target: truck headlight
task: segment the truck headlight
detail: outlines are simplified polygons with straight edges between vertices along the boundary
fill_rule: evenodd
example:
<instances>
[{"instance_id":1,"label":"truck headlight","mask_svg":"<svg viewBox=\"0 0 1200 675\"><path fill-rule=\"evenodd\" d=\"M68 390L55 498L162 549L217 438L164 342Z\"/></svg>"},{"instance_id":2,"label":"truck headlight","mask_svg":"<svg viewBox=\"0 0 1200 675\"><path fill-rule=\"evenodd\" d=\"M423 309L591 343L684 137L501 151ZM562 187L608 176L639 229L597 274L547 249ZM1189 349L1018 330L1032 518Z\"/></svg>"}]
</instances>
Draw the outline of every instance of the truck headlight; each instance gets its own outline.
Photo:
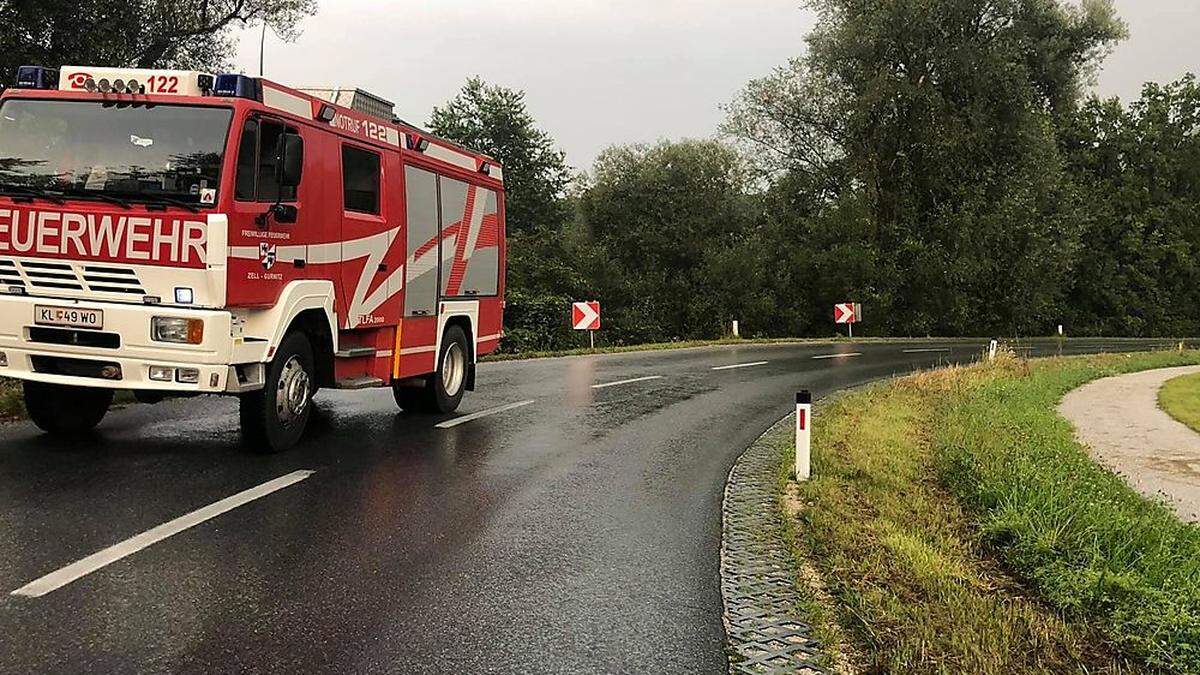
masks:
<instances>
[{"instance_id":1,"label":"truck headlight","mask_svg":"<svg viewBox=\"0 0 1200 675\"><path fill-rule=\"evenodd\" d=\"M183 344L201 344L203 340L204 325L203 320L172 317L152 317L152 339L156 341Z\"/></svg>"}]
</instances>

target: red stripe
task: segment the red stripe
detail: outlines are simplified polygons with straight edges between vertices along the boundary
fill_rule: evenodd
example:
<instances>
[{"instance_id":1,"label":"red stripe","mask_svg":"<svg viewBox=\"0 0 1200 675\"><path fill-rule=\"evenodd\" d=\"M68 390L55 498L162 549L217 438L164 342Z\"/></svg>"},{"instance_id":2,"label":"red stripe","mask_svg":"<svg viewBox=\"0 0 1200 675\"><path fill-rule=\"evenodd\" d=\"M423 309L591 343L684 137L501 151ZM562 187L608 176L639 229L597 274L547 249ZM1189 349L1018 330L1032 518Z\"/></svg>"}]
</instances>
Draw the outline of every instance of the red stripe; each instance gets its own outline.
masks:
<instances>
[{"instance_id":1,"label":"red stripe","mask_svg":"<svg viewBox=\"0 0 1200 675\"><path fill-rule=\"evenodd\" d=\"M460 224L454 260L448 279L445 294L449 296L456 296L460 291L466 268L466 262L465 258L467 243L470 233L470 221L474 208L478 188L470 184L467 194L463 218Z\"/></svg>"}]
</instances>

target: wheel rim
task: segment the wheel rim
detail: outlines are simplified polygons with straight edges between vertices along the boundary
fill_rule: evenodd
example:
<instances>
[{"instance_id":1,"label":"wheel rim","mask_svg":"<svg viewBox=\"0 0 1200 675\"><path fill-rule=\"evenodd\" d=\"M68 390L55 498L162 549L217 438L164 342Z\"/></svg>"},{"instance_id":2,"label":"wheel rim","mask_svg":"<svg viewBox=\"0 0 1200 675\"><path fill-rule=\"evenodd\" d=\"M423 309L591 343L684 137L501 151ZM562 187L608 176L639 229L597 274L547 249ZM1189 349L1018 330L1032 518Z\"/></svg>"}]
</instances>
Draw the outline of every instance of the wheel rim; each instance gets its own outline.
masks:
<instances>
[{"instance_id":1,"label":"wheel rim","mask_svg":"<svg viewBox=\"0 0 1200 675\"><path fill-rule=\"evenodd\" d=\"M309 404L310 390L310 379L298 357L292 356L284 366L280 374L277 391L276 404L277 414L280 422L286 426L290 426L303 416Z\"/></svg>"},{"instance_id":2,"label":"wheel rim","mask_svg":"<svg viewBox=\"0 0 1200 675\"><path fill-rule=\"evenodd\" d=\"M444 355L441 375L443 387L447 395L451 397L457 395L462 385L466 368L464 352L459 343L453 342L448 347Z\"/></svg>"}]
</instances>

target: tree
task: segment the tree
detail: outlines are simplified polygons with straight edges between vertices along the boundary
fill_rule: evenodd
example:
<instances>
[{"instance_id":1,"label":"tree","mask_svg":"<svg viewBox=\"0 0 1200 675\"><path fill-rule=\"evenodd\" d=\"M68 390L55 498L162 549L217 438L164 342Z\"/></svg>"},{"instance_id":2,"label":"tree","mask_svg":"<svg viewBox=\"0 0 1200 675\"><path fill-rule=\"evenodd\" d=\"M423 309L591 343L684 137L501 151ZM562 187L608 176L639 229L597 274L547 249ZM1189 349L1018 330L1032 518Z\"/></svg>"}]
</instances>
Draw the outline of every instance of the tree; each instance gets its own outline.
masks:
<instances>
[{"instance_id":1,"label":"tree","mask_svg":"<svg viewBox=\"0 0 1200 675\"><path fill-rule=\"evenodd\" d=\"M814 218L844 227L867 257L882 266L842 292L869 295L881 304L874 313L891 332L944 334L1032 332L1040 329L1064 300L1080 234L1078 222L1065 207L1075 199L1057 147L1056 126L1078 107L1080 87L1105 51L1126 33L1109 0L1086 0L1078 6L1056 0L900 0L885 3L862 0L814 0L820 23L809 37L809 55L765 79L753 82L732 106L726 128L752 147L765 148L776 169L797 176L786 184L803 187ZM846 216L857 213L867 220L861 225L846 221Z\"/></svg>"},{"instance_id":2,"label":"tree","mask_svg":"<svg viewBox=\"0 0 1200 675\"><path fill-rule=\"evenodd\" d=\"M1070 296L1070 321L1081 330L1094 333L1141 336L1191 335L1200 330L1200 88L1194 76L1169 85L1148 84L1140 99L1125 108L1116 100L1091 99L1060 133L1068 168L1081 196L1076 205L1083 227L1082 247Z\"/></svg>"},{"instance_id":3,"label":"tree","mask_svg":"<svg viewBox=\"0 0 1200 675\"><path fill-rule=\"evenodd\" d=\"M223 69L233 48L231 30L263 21L285 40L297 36L299 20L316 12L316 0L59 0L8 0L0 4L0 21L5 27L0 39L0 72L13 73L18 65L32 64L55 67L67 64L88 64L147 68L170 67L215 71Z\"/></svg>"},{"instance_id":4,"label":"tree","mask_svg":"<svg viewBox=\"0 0 1200 675\"><path fill-rule=\"evenodd\" d=\"M763 317L767 312L749 311L757 301L755 276L766 272L754 265L754 250L743 245L753 236L754 208L746 192L748 172L736 151L716 141L682 141L609 148L597 159L591 183L580 199L580 218L600 251L588 276L606 307L607 325L618 341L633 342L718 337L733 318Z\"/></svg>"}]
</instances>

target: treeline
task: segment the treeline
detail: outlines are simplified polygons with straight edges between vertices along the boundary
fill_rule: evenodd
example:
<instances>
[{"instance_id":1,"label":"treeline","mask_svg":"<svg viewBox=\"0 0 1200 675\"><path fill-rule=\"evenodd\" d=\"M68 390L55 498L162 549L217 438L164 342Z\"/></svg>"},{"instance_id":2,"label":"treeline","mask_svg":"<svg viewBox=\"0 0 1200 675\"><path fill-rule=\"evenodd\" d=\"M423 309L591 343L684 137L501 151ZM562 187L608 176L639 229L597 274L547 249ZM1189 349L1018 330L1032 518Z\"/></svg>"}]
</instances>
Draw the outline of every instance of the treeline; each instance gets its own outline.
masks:
<instances>
[{"instance_id":1,"label":"treeline","mask_svg":"<svg viewBox=\"0 0 1200 675\"><path fill-rule=\"evenodd\" d=\"M1107 0L929 0L880 3L855 0L818 0L819 24L807 40L806 55L749 84L731 105L721 138L611 147L585 175L570 177L561 153L528 114L521 94L472 80L456 99L433 113L433 130L497 154L507 167L510 241L508 350L551 349L580 344L566 325L570 300L598 298L604 305L605 341L623 343L721 337L736 318L747 336L832 336L832 304L852 300L865 305L864 332L875 335L1042 335L1061 323L1074 335L1152 336L1200 334L1200 88L1191 76L1169 85L1148 84L1141 99L1127 105L1082 95L1108 50L1127 35L1125 27Z\"/></svg>"}]
</instances>

